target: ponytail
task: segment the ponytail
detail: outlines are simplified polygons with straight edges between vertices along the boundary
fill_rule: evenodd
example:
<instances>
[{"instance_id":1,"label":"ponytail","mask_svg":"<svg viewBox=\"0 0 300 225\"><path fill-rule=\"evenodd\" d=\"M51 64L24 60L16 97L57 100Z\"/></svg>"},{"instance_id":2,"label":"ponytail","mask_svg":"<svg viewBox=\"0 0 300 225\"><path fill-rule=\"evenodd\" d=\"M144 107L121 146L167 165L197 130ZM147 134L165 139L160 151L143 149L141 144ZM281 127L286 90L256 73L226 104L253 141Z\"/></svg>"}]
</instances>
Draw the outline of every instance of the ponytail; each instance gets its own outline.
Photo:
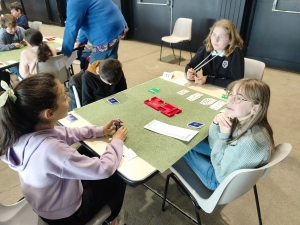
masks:
<instances>
[{"instance_id":1,"label":"ponytail","mask_svg":"<svg viewBox=\"0 0 300 225\"><path fill-rule=\"evenodd\" d=\"M43 42L43 37L40 31L30 28L26 30L24 34L25 38L26 41L32 46L38 46L37 56L38 60L39 61L44 62L48 60L53 54L49 46Z\"/></svg>"},{"instance_id":2,"label":"ponytail","mask_svg":"<svg viewBox=\"0 0 300 225\"><path fill-rule=\"evenodd\" d=\"M58 106L57 105L58 91L57 80L53 74L45 73L40 73L22 80L13 90L14 94L16 98L15 103L12 98L7 98L6 102L0 108L0 155L6 154L7 150L17 142L22 135L34 132L36 125L41 122L45 122L40 117L41 112L46 109L56 110ZM0 92L0 98L6 92Z\"/></svg>"},{"instance_id":3,"label":"ponytail","mask_svg":"<svg viewBox=\"0 0 300 225\"><path fill-rule=\"evenodd\" d=\"M37 54L38 61L44 62L48 60L52 55L53 57L53 54L49 46L43 42L39 45L38 49Z\"/></svg>"}]
</instances>

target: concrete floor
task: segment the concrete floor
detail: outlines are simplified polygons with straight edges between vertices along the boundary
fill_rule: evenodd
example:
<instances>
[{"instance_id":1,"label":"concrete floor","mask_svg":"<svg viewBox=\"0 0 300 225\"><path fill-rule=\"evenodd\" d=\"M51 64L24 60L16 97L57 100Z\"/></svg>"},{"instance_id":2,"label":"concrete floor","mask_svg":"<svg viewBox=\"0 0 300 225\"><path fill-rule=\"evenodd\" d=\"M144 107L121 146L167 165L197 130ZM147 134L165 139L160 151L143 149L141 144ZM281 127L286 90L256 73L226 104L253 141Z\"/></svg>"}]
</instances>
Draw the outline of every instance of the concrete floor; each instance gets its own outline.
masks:
<instances>
[{"instance_id":1,"label":"concrete floor","mask_svg":"<svg viewBox=\"0 0 300 225\"><path fill-rule=\"evenodd\" d=\"M274 132L275 143L287 142L292 144L293 148L289 156L283 161L270 170L267 176L259 181L257 186L260 200L263 224L268 225L286 224L291 225L299 224L300 198L299 188L300 184L299 178L300 144L299 134L300 126L300 102L298 98L300 94L300 74L270 68L266 68L263 79L271 88L271 102L269 112L269 120ZM128 86L131 87L160 76L165 71L182 71L190 58L189 52L183 52L183 60L179 66L173 56L170 48L164 47L162 52L163 58L159 61L160 46L129 40L122 40L119 49L119 59L122 63ZM171 206L167 205L165 213L161 211L161 199L142 184L135 188L127 187L123 206L129 213L128 225L187 224L195 224L188 219ZM200 210L203 225L250 225L258 223L253 192L249 192L230 204L215 207L214 213L207 214ZM12 204L19 200L22 196L17 173L8 168L4 163L0 161L0 204ZM169 199L181 208L187 211L191 216L195 217L192 205L177 189L173 181L169 189ZM146 183L159 193L163 194L165 179L170 170L153 178ZM58 26L42 25L42 33L47 36L63 37L63 28ZM77 64L74 71L79 71ZM179 50L174 51L179 55Z\"/></svg>"}]
</instances>

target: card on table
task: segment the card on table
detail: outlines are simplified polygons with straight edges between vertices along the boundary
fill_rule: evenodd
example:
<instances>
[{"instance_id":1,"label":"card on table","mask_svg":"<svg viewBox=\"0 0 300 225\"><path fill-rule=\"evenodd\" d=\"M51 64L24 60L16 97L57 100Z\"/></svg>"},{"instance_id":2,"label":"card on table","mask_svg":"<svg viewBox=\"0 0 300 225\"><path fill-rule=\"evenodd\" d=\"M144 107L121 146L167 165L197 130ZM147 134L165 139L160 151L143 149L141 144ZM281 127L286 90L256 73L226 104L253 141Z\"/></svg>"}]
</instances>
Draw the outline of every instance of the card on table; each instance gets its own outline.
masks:
<instances>
[{"instance_id":1,"label":"card on table","mask_svg":"<svg viewBox=\"0 0 300 225\"><path fill-rule=\"evenodd\" d=\"M188 96L190 97L185 98L190 101L194 101L198 99L202 96L204 95L200 93L196 93L192 95Z\"/></svg>"},{"instance_id":2,"label":"card on table","mask_svg":"<svg viewBox=\"0 0 300 225\"><path fill-rule=\"evenodd\" d=\"M187 123L187 126L199 129L205 125L205 124L198 122L193 121L194 122L190 122L188 125Z\"/></svg>"},{"instance_id":3,"label":"card on table","mask_svg":"<svg viewBox=\"0 0 300 225\"><path fill-rule=\"evenodd\" d=\"M164 72L162 76L162 78L167 80L171 80L173 76L173 73L168 72Z\"/></svg>"},{"instance_id":4,"label":"card on table","mask_svg":"<svg viewBox=\"0 0 300 225\"><path fill-rule=\"evenodd\" d=\"M120 103L116 98L109 98L107 101L111 103L113 105Z\"/></svg>"},{"instance_id":5,"label":"card on table","mask_svg":"<svg viewBox=\"0 0 300 225\"><path fill-rule=\"evenodd\" d=\"M200 104L205 105L210 105L217 101L218 100L216 100L212 98L207 98L203 99L200 103Z\"/></svg>"},{"instance_id":6,"label":"card on table","mask_svg":"<svg viewBox=\"0 0 300 225\"><path fill-rule=\"evenodd\" d=\"M184 89L179 91L176 93L180 95L185 95L187 93L191 91Z\"/></svg>"},{"instance_id":7,"label":"card on table","mask_svg":"<svg viewBox=\"0 0 300 225\"><path fill-rule=\"evenodd\" d=\"M209 107L212 109L217 110L218 110L222 107L228 103L225 101L220 100L218 101Z\"/></svg>"},{"instance_id":8,"label":"card on table","mask_svg":"<svg viewBox=\"0 0 300 225\"><path fill-rule=\"evenodd\" d=\"M74 121L78 120L74 115L70 113L70 115L69 113L67 117L66 118L67 120L71 122L76 122Z\"/></svg>"}]
</instances>

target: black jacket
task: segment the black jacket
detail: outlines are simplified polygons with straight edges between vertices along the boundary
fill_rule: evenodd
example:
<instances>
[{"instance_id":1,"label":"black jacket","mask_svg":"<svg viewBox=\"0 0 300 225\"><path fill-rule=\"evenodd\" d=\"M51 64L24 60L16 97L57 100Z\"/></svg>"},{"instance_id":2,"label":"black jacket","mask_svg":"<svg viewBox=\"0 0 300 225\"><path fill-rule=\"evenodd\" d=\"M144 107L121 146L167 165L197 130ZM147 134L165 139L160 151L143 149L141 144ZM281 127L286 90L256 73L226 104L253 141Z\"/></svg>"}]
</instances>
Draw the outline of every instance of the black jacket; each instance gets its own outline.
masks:
<instances>
[{"instance_id":1,"label":"black jacket","mask_svg":"<svg viewBox=\"0 0 300 225\"><path fill-rule=\"evenodd\" d=\"M231 82L240 79L244 78L244 57L241 50L236 47L234 51L228 58L224 56L222 57L218 56L211 61L202 68L203 73L204 77L208 75L206 82L207 83L226 88ZM211 53L206 51L205 46L201 46L198 50L196 54L187 65L185 68L185 73L189 68L194 68ZM206 62L214 56L209 56Z\"/></svg>"}]
</instances>

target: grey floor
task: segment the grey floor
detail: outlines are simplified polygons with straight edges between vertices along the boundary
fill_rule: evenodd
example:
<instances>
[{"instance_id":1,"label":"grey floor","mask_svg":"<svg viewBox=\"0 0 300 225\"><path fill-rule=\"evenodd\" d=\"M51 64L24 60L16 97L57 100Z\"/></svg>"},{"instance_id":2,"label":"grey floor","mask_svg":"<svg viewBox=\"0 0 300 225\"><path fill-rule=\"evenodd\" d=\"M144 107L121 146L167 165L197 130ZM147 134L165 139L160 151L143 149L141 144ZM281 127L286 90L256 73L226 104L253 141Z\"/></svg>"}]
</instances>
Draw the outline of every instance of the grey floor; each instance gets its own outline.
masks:
<instances>
[{"instance_id":1,"label":"grey floor","mask_svg":"<svg viewBox=\"0 0 300 225\"><path fill-rule=\"evenodd\" d=\"M293 147L292 151L286 159L271 169L266 177L260 180L257 186L260 199L263 224L268 225L286 224L291 225L299 224L300 198L299 164L300 156L299 150L300 144L299 132L300 128L300 103L299 99L300 93L300 74L270 68L266 68L263 79L271 88L271 103L268 116L273 129L276 144L283 142L291 143ZM119 49L119 59L122 63L128 86L131 87L160 76L165 71L182 71L190 58L189 52L183 52L183 60L179 66L173 56L169 47L163 47L162 61L159 61L160 46L131 40L122 40ZM129 219L127 225L142 225L147 224L151 225L164 224L195 224L168 204L165 212L161 212L161 199L141 184L137 188L127 187L123 206L129 213ZM251 190L239 199L229 204L216 207L213 213L207 214L199 210L204 225L215 225L258 224L253 193ZM0 161L0 204L12 204L22 197L17 173L8 168L4 163ZM169 191L170 200L188 212L191 216L195 217L191 203L177 189L175 184L171 183ZM164 188L165 178L169 172L168 171L153 178L146 183L162 195ZM63 27L42 25L42 33L46 36L63 37ZM77 64L74 71L79 71ZM177 56L180 50L175 50Z\"/></svg>"}]
</instances>

